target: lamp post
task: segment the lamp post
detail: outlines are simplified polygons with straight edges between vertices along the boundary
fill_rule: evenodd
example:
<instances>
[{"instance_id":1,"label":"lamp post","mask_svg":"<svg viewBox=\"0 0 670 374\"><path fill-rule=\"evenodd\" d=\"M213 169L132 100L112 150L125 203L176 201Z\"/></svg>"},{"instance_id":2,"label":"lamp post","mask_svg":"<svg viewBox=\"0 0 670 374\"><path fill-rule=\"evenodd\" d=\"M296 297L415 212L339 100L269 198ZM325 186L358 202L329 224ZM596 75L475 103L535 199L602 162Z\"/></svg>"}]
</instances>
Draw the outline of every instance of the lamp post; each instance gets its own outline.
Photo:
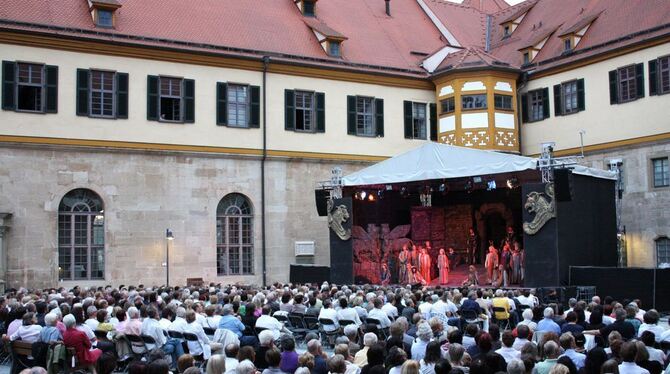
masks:
<instances>
[{"instance_id":1,"label":"lamp post","mask_svg":"<svg viewBox=\"0 0 670 374\"><path fill-rule=\"evenodd\" d=\"M167 229L166 230L166 263L165 261L166 267L166 286L169 287L169 245L170 241L174 240L174 237L172 232L169 228Z\"/></svg>"}]
</instances>

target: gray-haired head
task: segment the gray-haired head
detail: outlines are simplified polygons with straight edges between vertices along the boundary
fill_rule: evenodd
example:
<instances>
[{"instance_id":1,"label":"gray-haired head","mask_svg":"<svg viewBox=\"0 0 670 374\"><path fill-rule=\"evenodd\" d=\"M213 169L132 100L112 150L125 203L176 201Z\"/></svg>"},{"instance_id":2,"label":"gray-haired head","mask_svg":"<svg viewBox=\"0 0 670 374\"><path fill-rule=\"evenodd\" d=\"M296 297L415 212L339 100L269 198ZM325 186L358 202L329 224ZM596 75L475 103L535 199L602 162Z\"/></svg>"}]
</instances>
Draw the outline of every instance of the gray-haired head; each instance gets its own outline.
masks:
<instances>
[{"instance_id":1,"label":"gray-haired head","mask_svg":"<svg viewBox=\"0 0 670 374\"><path fill-rule=\"evenodd\" d=\"M70 328L76 325L76 320L74 316L75 315L69 314L65 316L64 315L63 322L66 327L66 328Z\"/></svg>"},{"instance_id":2,"label":"gray-haired head","mask_svg":"<svg viewBox=\"0 0 670 374\"><path fill-rule=\"evenodd\" d=\"M523 361L519 359L512 359L507 365L507 374L524 374L526 373L525 366Z\"/></svg>"},{"instance_id":3,"label":"gray-haired head","mask_svg":"<svg viewBox=\"0 0 670 374\"><path fill-rule=\"evenodd\" d=\"M57 320L58 322L58 317L56 314L52 313L47 313L44 318L45 324L47 326L56 326Z\"/></svg>"},{"instance_id":4,"label":"gray-haired head","mask_svg":"<svg viewBox=\"0 0 670 374\"><path fill-rule=\"evenodd\" d=\"M233 313L233 305L231 304L225 304L222 309L222 315L229 315Z\"/></svg>"},{"instance_id":5,"label":"gray-haired head","mask_svg":"<svg viewBox=\"0 0 670 374\"><path fill-rule=\"evenodd\" d=\"M417 328L417 336L420 340L427 341L428 341L433 338L433 334L432 330L427 322L420 322Z\"/></svg>"}]
</instances>

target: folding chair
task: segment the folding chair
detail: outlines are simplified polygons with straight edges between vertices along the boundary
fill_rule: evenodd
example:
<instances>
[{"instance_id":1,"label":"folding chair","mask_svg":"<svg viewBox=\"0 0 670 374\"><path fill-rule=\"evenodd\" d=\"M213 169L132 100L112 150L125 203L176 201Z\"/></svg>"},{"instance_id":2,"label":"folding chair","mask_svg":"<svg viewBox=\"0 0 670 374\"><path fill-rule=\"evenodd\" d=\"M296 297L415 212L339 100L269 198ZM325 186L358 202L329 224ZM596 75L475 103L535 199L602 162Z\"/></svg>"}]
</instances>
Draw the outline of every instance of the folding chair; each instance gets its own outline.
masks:
<instances>
[{"instance_id":1,"label":"folding chair","mask_svg":"<svg viewBox=\"0 0 670 374\"><path fill-rule=\"evenodd\" d=\"M125 336L129 343L129 347L132 354L137 358L141 360L148 354L148 349L145 344L143 339L139 335L126 334Z\"/></svg>"},{"instance_id":2,"label":"folding chair","mask_svg":"<svg viewBox=\"0 0 670 374\"><path fill-rule=\"evenodd\" d=\"M493 320L498 324L501 329L505 330L510 329L511 326L509 312L506 311L505 308L501 307L492 307L493 313ZM500 314L498 313L503 314L507 313L508 314L508 318L504 319L497 318L497 314Z\"/></svg>"},{"instance_id":3,"label":"folding chair","mask_svg":"<svg viewBox=\"0 0 670 374\"><path fill-rule=\"evenodd\" d=\"M339 335L340 329L339 327L331 331L327 331L324 326L337 326L336 322L333 320L325 318L318 319L319 325L319 332L323 344L324 336L329 345L334 346L334 339Z\"/></svg>"},{"instance_id":4,"label":"folding chair","mask_svg":"<svg viewBox=\"0 0 670 374\"><path fill-rule=\"evenodd\" d=\"M475 324L479 325L480 328L483 328L483 321L481 320L476 312L472 310L462 310L460 314L461 315L461 319L463 320L468 324Z\"/></svg>"},{"instance_id":5,"label":"folding chair","mask_svg":"<svg viewBox=\"0 0 670 374\"><path fill-rule=\"evenodd\" d=\"M385 340L388 338L388 334L387 329L386 329L381 326L381 322L377 319L368 317L367 319L366 317L366 322L368 325L372 324L376 326L377 328L377 334L380 340Z\"/></svg>"},{"instance_id":6,"label":"folding chair","mask_svg":"<svg viewBox=\"0 0 670 374\"><path fill-rule=\"evenodd\" d=\"M208 337L209 338L213 337L216 331L216 328L207 327L203 327L203 329L205 333Z\"/></svg>"},{"instance_id":7,"label":"folding chair","mask_svg":"<svg viewBox=\"0 0 670 374\"><path fill-rule=\"evenodd\" d=\"M194 334L193 333L183 332L182 334L184 339L187 343L189 342L193 343L200 344L198 337ZM194 356L193 356L197 367L201 368L204 366L205 362L204 358L204 354L205 353ZM188 349L188 343L187 345L186 343L187 347ZM184 352L187 353L189 352Z\"/></svg>"}]
</instances>

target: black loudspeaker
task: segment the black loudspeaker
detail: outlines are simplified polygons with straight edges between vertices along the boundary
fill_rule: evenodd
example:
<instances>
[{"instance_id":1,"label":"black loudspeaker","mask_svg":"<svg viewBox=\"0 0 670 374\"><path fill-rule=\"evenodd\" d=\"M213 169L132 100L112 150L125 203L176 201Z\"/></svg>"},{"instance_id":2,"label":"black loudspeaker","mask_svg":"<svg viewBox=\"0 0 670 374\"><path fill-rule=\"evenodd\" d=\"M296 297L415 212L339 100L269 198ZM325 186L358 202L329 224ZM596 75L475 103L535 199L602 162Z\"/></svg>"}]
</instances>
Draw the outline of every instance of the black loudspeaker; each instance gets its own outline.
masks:
<instances>
[{"instance_id":1,"label":"black loudspeaker","mask_svg":"<svg viewBox=\"0 0 670 374\"><path fill-rule=\"evenodd\" d=\"M554 185L555 199L559 202L563 202L572 201L573 195L573 179L571 170L564 168L554 169Z\"/></svg>"},{"instance_id":2,"label":"black loudspeaker","mask_svg":"<svg viewBox=\"0 0 670 374\"><path fill-rule=\"evenodd\" d=\"M317 211L319 216L327 216L328 212L327 211L327 200L329 195L329 191L327 190L322 189L318 189L316 190L315 191L315 199Z\"/></svg>"}]
</instances>

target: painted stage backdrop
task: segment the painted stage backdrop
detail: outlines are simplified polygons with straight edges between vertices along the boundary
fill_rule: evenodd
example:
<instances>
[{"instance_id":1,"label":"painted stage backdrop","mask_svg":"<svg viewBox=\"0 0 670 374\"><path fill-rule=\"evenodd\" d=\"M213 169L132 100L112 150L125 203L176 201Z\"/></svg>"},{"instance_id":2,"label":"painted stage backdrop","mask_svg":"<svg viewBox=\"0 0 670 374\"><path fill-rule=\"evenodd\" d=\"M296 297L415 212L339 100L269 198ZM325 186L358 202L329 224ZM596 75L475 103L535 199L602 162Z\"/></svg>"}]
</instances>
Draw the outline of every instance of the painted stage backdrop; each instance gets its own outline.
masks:
<instances>
[{"instance_id":1,"label":"painted stage backdrop","mask_svg":"<svg viewBox=\"0 0 670 374\"><path fill-rule=\"evenodd\" d=\"M353 248L353 267L355 283L368 283L381 284L382 263L387 263L391 274L397 273L397 261L398 255L403 246L409 243L410 239L406 237L410 233L411 225L403 225L397 226L390 230L389 224L368 224L366 229L360 226L352 226Z\"/></svg>"}]
</instances>

